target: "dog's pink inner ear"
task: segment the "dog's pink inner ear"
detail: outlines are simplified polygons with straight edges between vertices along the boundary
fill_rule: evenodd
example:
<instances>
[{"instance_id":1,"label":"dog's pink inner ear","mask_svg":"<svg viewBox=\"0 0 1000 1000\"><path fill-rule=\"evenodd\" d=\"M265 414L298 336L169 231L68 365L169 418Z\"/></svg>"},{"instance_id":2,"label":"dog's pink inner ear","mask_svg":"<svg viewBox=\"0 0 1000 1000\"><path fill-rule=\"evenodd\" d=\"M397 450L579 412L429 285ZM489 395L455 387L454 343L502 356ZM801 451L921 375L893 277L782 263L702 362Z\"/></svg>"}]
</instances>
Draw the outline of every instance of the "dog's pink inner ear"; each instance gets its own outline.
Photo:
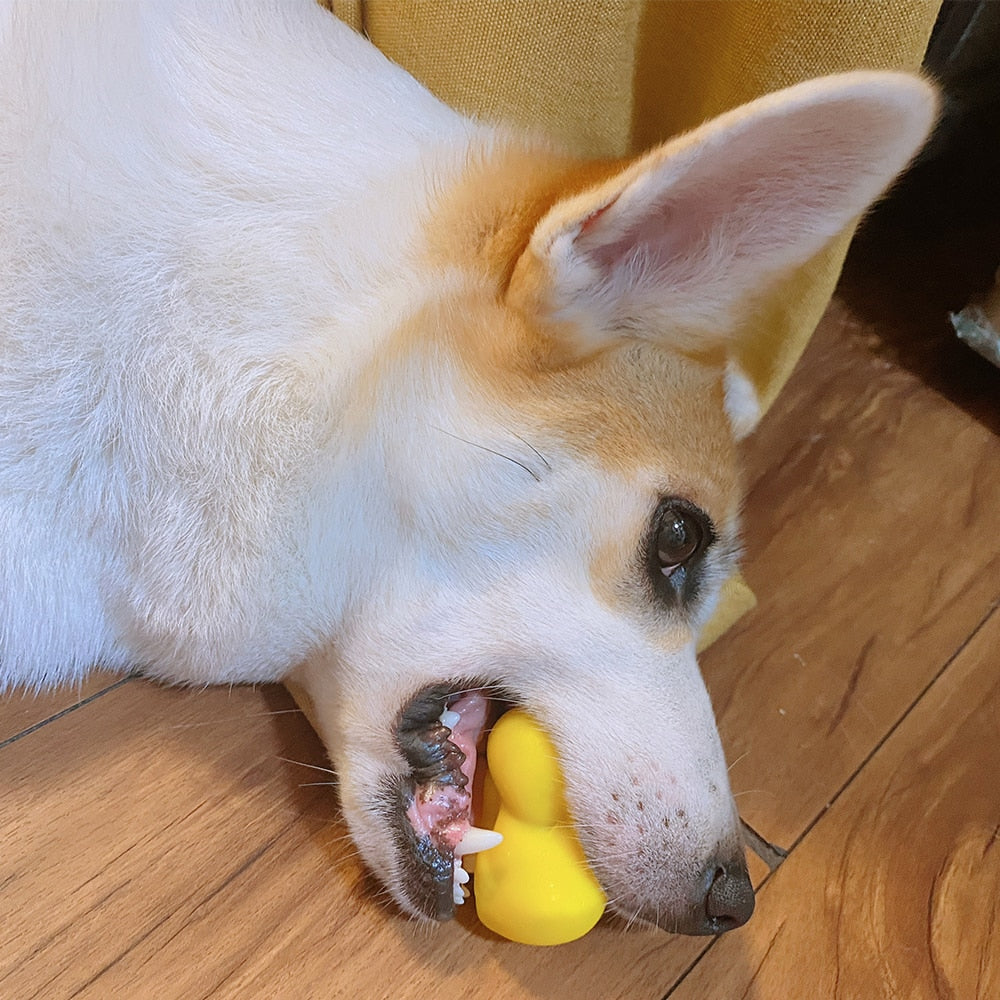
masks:
<instances>
[{"instance_id":1,"label":"dog's pink inner ear","mask_svg":"<svg viewBox=\"0 0 1000 1000\"><path fill-rule=\"evenodd\" d=\"M801 265L861 214L905 165L928 134L936 105L932 89L920 79L900 74L861 73L807 83L757 101L641 157L612 179L556 204L539 222L511 283L511 293L519 305L552 324L555 336L571 339L563 346L580 357L628 336L655 339L686 349L702 349L722 342L733 333L737 312L778 276Z\"/></svg>"},{"instance_id":2,"label":"dog's pink inner ear","mask_svg":"<svg viewBox=\"0 0 1000 1000\"><path fill-rule=\"evenodd\" d=\"M607 280L620 269L632 267L637 278L641 268L650 268L659 272L672 267L679 271L683 270L683 263L698 247L706 242L708 231L707 220L709 205L703 205L700 212L685 212L684 201L668 198L642 207L640 211L614 211L618 199L594 213L585 220L573 242L575 252L589 260Z\"/></svg>"}]
</instances>

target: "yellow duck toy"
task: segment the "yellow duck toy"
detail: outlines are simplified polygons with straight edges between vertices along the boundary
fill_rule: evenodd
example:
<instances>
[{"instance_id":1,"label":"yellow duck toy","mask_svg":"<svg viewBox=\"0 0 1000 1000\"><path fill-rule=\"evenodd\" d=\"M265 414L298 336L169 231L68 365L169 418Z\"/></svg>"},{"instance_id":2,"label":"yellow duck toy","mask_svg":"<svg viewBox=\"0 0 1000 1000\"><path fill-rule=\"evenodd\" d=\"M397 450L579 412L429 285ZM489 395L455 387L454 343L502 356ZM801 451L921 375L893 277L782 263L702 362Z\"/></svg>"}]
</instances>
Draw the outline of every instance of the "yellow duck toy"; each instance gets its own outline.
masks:
<instances>
[{"instance_id":1,"label":"yellow duck toy","mask_svg":"<svg viewBox=\"0 0 1000 1000\"><path fill-rule=\"evenodd\" d=\"M494 932L513 941L535 945L561 944L579 938L594 926L604 910L606 898L587 863L567 809L557 755L548 737L533 718L521 709L514 709L503 715L487 739L488 771L484 789L484 820L503 836L502 843L476 856L474 894L479 921Z\"/></svg>"}]
</instances>

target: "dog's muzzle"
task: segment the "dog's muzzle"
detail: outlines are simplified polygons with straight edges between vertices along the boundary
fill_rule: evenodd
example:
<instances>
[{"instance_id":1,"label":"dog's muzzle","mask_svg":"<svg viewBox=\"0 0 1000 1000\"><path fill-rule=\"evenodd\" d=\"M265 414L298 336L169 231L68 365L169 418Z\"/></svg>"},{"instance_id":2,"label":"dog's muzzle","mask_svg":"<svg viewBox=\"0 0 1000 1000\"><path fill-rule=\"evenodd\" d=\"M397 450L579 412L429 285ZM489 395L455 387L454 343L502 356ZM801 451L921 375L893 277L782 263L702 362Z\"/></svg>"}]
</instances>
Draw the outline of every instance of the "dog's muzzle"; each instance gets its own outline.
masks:
<instances>
[{"instance_id":1,"label":"dog's muzzle","mask_svg":"<svg viewBox=\"0 0 1000 1000\"><path fill-rule=\"evenodd\" d=\"M424 689L406 705L397 722L396 741L411 771L388 791L387 811L401 851L402 890L416 911L433 920L452 919L456 905L462 902L468 877L461 864L462 856L491 845L480 840L491 833L474 828L472 796L478 741L510 700L488 698L483 687L454 688L441 685ZM692 890L687 906L663 908L648 899L634 901L634 907L620 897L618 911L673 932L695 935L716 935L743 925L754 912L755 898L741 846L729 843L709 859Z\"/></svg>"}]
</instances>

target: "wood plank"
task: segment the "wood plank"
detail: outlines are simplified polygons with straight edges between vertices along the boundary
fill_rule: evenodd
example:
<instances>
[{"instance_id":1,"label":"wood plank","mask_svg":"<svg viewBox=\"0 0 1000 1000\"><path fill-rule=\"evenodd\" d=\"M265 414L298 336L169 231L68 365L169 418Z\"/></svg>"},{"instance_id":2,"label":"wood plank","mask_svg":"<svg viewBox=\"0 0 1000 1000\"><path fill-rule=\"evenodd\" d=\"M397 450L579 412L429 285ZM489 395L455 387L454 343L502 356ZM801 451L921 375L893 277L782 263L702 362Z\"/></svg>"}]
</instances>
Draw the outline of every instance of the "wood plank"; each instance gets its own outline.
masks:
<instances>
[{"instance_id":1,"label":"wood plank","mask_svg":"<svg viewBox=\"0 0 1000 1000\"><path fill-rule=\"evenodd\" d=\"M624 932L611 920L581 941L554 949L530 948L498 940L466 914L462 923L436 929L410 923L390 907L361 868L339 817L330 787L299 787L325 775L280 759L323 767L323 749L281 688L179 691L135 681L0 750L4 808L0 825L0 995L23 998L136 996L175 997L423 997L449 988L463 997L660 998L705 943L652 931Z\"/></svg>"},{"instance_id":2,"label":"wood plank","mask_svg":"<svg viewBox=\"0 0 1000 1000\"><path fill-rule=\"evenodd\" d=\"M866 333L840 303L833 305L784 395L747 448L751 487L745 520L748 552L744 571L759 600L758 607L704 655L703 664L732 766L731 778L743 815L757 831L780 844L791 844L820 812L1000 595L1000 440L985 426L920 382L914 374L888 364L871 351Z\"/></svg>"},{"instance_id":3,"label":"wood plank","mask_svg":"<svg viewBox=\"0 0 1000 1000\"><path fill-rule=\"evenodd\" d=\"M120 681L122 676L104 671L95 671L77 684L39 693L16 691L0 697L0 744L64 712L78 707Z\"/></svg>"},{"instance_id":4,"label":"wood plank","mask_svg":"<svg viewBox=\"0 0 1000 1000\"><path fill-rule=\"evenodd\" d=\"M135 934L142 934L165 913L198 899L246 862L270 838L296 820L294 797L269 795L283 773L276 759L261 769L262 745L273 758L281 751L266 723L267 701L250 689L219 690L203 695L133 681L0 750L4 810L0 819L0 910L7 916L0 924L0 996L70 996Z\"/></svg>"},{"instance_id":5,"label":"wood plank","mask_svg":"<svg viewBox=\"0 0 1000 1000\"><path fill-rule=\"evenodd\" d=\"M706 996L781 998L814 996L838 1000L947 997L956 1000L990 1000L1000 995L1000 757L1000 674L996 665L1000 643L1000 611L995 611L855 780L762 889L756 917L745 929L719 940L671 996L675 1000L701 1000Z\"/></svg>"}]
</instances>

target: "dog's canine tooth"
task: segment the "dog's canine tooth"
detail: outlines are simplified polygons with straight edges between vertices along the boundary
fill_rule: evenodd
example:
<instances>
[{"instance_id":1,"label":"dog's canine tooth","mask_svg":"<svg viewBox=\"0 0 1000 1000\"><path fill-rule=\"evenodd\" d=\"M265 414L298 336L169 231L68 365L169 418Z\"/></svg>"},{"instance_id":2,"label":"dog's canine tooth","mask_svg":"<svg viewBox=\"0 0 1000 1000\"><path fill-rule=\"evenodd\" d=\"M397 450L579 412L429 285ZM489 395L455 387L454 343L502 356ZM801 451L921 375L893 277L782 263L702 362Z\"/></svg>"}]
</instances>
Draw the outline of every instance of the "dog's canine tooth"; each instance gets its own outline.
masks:
<instances>
[{"instance_id":1,"label":"dog's canine tooth","mask_svg":"<svg viewBox=\"0 0 1000 1000\"><path fill-rule=\"evenodd\" d=\"M503 836L498 832L470 826L454 850L455 856L459 858L495 847L502 842Z\"/></svg>"},{"instance_id":2,"label":"dog's canine tooth","mask_svg":"<svg viewBox=\"0 0 1000 1000\"><path fill-rule=\"evenodd\" d=\"M442 725L451 730L457 725L461 718L459 713L446 708L439 716L439 720Z\"/></svg>"}]
</instances>

